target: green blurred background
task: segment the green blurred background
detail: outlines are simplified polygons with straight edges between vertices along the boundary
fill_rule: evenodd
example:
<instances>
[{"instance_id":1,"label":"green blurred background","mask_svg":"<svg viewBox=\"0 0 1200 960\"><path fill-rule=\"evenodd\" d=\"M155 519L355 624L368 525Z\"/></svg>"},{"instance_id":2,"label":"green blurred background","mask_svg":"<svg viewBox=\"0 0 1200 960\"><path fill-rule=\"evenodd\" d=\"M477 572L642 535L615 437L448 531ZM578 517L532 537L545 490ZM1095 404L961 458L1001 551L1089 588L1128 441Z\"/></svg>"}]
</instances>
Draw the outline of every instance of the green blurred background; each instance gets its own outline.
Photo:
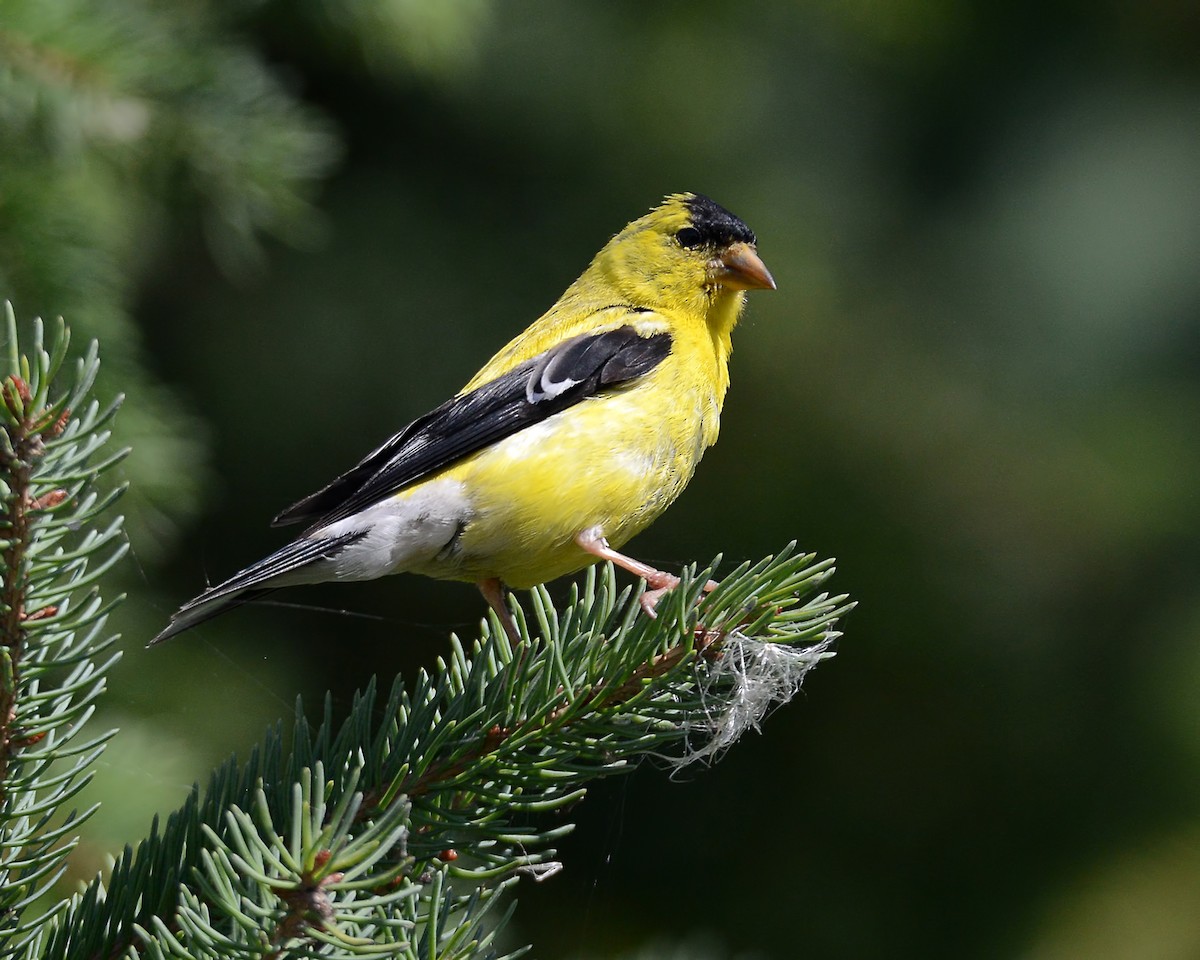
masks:
<instances>
[{"instance_id":1,"label":"green blurred background","mask_svg":"<svg viewBox=\"0 0 1200 960\"><path fill-rule=\"evenodd\" d=\"M653 768L599 788L577 809L563 876L524 888L511 938L544 958L618 957L652 942L686 944L673 954L775 958L1198 958L1200 953L1200 9L1193 2L719 2L330 0L146 3L23 0L0 10L0 290L23 316L65 314L79 337L100 336L109 394L124 390L131 547L120 623L127 655L113 676L104 719L122 727L91 795L106 801L75 871L85 877L230 751L244 753L300 693L314 706L328 687L339 710L366 680L433 663L451 630L472 631L484 608L472 588L408 578L291 593L285 600L347 614L266 605L240 611L150 653L141 648L180 601L282 542L268 519L461 386L491 352L549 305L610 235L671 191L700 190L753 226L780 291L753 297L737 336L722 436L679 503L632 547L657 564L758 558L789 542L840 561L835 586L858 599L836 658L810 676L803 694L717 765L674 782Z\"/></svg>"}]
</instances>

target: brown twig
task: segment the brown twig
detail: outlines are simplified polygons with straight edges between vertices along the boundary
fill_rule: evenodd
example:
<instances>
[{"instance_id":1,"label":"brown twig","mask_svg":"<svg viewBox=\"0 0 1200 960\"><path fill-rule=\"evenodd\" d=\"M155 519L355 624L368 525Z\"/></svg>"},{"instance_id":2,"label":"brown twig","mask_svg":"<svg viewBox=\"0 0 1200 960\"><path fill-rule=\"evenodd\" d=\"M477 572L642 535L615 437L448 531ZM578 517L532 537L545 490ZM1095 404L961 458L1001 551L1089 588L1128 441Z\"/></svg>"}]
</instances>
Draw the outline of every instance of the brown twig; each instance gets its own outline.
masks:
<instances>
[{"instance_id":1,"label":"brown twig","mask_svg":"<svg viewBox=\"0 0 1200 960\"><path fill-rule=\"evenodd\" d=\"M0 803L5 799L4 785L13 754L21 745L21 739L14 730L21 663L27 637L25 560L30 529L30 492L34 463L43 450L40 436L30 432L32 396L26 383L18 376L9 376L0 387L0 398L10 415L4 428L8 436L8 448L0 452L0 466L10 491L0 513L0 528L7 543L3 553L3 569L0 575L0 692Z\"/></svg>"},{"instance_id":2,"label":"brown twig","mask_svg":"<svg viewBox=\"0 0 1200 960\"><path fill-rule=\"evenodd\" d=\"M32 497L34 466L45 453L43 437L61 434L70 415L67 409L48 420L49 409L32 410L33 397L28 385L21 377L12 374L0 384L0 401L8 414L4 428L9 444L0 451L0 470L9 488L9 494L0 508L0 535L7 543L2 555L3 570L0 574L0 803L5 799L4 783L15 751L36 744L44 735L26 736L16 729L15 723L22 662L28 637L28 625L56 615L59 608L50 604L31 612L27 611L26 557L30 539L34 513L56 507L68 498L66 490L55 489L36 498Z\"/></svg>"}]
</instances>

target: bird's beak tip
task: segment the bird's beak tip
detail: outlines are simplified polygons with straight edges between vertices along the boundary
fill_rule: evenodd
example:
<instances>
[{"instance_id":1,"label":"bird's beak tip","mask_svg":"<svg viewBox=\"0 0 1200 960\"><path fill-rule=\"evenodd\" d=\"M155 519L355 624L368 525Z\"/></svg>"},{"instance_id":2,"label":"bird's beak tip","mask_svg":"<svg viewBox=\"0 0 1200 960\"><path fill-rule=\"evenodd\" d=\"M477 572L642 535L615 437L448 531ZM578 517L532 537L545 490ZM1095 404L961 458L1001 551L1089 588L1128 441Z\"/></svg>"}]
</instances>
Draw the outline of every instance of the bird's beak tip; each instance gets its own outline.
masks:
<instances>
[{"instance_id":1,"label":"bird's beak tip","mask_svg":"<svg viewBox=\"0 0 1200 960\"><path fill-rule=\"evenodd\" d=\"M723 251L719 258L723 269L720 283L730 289L746 290L753 289L777 289L777 284L752 244L742 242L732 244Z\"/></svg>"}]
</instances>

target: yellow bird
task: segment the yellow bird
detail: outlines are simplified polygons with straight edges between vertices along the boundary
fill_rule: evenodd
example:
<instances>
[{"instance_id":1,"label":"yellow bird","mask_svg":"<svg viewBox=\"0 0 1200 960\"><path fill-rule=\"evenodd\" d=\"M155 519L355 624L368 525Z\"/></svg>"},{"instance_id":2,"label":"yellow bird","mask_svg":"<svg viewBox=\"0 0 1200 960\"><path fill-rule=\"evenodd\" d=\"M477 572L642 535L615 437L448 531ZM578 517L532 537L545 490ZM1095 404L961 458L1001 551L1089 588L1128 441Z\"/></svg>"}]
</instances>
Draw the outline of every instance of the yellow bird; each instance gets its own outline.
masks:
<instances>
[{"instance_id":1,"label":"yellow bird","mask_svg":"<svg viewBox=\"0 0 1200 960\"><path fill-rule=\"evenodd\" d=\"M647 581L642 607L651 614L660 595L679 580L616 551L658 517L686 486L707 447L715 442L727 387L731 337L748 289L776 288L756 249L756 237L745 223L704 195L674 194L612 238L552 308L496 354L455 397L414 421L325 488L281 512L274 524L307 523L300 537L185 604L151 643L159 643L228 609L286 585L372 578L403 572L476 583L514 641L517 633L504 601L504 587L527 588L607 559Z\"/></svg>"}]
</instances>

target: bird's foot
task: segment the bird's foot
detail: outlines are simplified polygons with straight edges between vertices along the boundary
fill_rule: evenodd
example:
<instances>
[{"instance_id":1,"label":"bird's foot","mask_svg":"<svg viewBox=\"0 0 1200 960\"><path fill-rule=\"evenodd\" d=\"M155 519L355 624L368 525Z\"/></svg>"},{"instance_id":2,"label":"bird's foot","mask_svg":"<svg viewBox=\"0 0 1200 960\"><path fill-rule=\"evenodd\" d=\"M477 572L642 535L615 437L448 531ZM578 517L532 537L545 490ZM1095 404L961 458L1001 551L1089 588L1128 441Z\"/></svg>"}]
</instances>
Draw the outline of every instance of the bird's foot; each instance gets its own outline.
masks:
<instances>
[{"instance_id":1,"label":"bird's foot","mask_svg":"<svg viewBox=\"0 0 1200 960\"><path fill-rule=\"evenodd\" d=\"M639 602L645 614L653 619L657 618L656 608L658 603L662 596L670 590L677 586L679 581L675 577L675 583L662 586L644 591L639 598Z\"/></svg>"},{"instance_id":2,"label":"bird's foot","mask_svg":"<svg viewBox=\"0 0 1200 960\"><path fill-rule=\"evenodd\" d=\"M576 536L576 543L587 552L601 559L607 560L645 580L648 589L642 593L639 602L644 612L651 618L657 618L656 607L662 596L679 585L680 579L673 574L657 569L621 553L610 547L599 526L594 526L583 531ZM704 593L712 592L719 584L710 579L704 586Z\"/></svg>"},{"instance_id":3,"label":"bird's foot","mask_svg":"<svg viewBox=\"0 0 1200 960\"><path fill-rule=\"evenodd\" d=\"M506 602L506 589L502 581L498 578L491 578L477 583L478 588L500 621L503 628L514 648L520 644L521 637Z\"/></svg>"},{"instance_id":4,"label":"bird's foot","mask_svg":"<svg viewBox=\"0 0 1200 960\"><path fill-rule=\"evenodd\" d=\"M644 612L652 618L657 618L656 607L662 596L680 584L679 578L658 570L661 578L657 583L647 579L647 585L652 588L643 592L638 600ZM718 587L719 583L713 580L708 580L703 589L704 593L710 593ZM698 630L704 629L698 626Z\"/></svg>"}]
</instances>

